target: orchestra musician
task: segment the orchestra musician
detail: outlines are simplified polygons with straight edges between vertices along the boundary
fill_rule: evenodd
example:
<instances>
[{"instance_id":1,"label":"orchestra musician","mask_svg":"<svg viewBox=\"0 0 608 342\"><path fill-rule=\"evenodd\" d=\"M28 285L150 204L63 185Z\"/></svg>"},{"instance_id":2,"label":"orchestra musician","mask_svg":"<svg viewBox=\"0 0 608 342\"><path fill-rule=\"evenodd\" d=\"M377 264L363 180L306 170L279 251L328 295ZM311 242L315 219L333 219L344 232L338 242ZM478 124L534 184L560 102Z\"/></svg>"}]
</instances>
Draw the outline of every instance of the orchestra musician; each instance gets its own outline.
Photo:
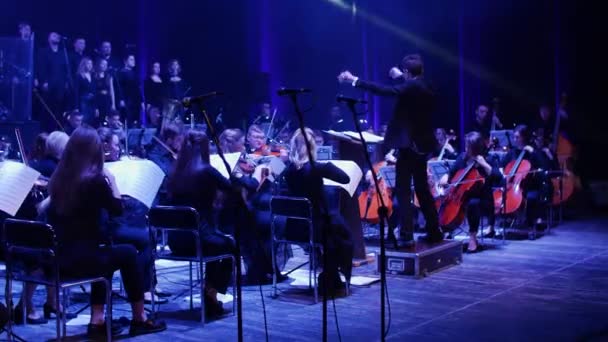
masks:
<instances>
[{"instance_id":1,"label":"orchestra musician","mask_svg":"<svg viewBox=\"0 0 608 342\"><path fill-rule=\"evenodd\" d=\"M279 146L275 146L267 144L267 138L265 133L260 126L254 124L249 127L247 134L247 153L260 156L271 156L269 155L279 156L282 160L286 161L288 158L288 154L286 149Z\"/></svg>"},{"instance_id":2,"label":"orchestra musician","mask_svg":"<svg viewBox=\"0 0 608 342\"><path fill-rule=\"evenodd\" d=\"M67 114L67 121L68 125L66 126L66 130L65 130L68 135L70 135L78 128L82 126L83 122L83 114L77 110L74 110L68 113Z\"/></svg>"},{"instance_id":3,"label":"orchestra musician","mask_svg":"<svg viewBox=\"0 0 608 342\"><path fill-rule=\"evenodd\" d=\"M42 176L50 178L55 170L58 164L64 149L70 137L65 132L59 131L55 131L50 133L46 139L45 144L44 154L42 158L31 161L29 166L41 173Z\"/></svg>"},{"instance_id":4,"label":"orchestra musician","mask_svg":"<svg viewBox=\"0 0 608 342\"><path fill-rule=\"evenodd\" d=\"M123 209L123 215L112 218L106 223L112 235L113 243L134 245L138 252L138 265L143 270L144 288L144 299L145 303L151 303L152 292L150 288L152 277L157 275L152 274L154 258L152 251L154 247L150 242L149 234L145 217L148 210L144 204L129 196L122 195ZM97 131L101 139L103 145L105 162L115 162L119 160L121 151L118 137L109 127L100 127ZM154 303L163 304L169 301L165 298L156 298Z\"/></svg>"},{"instance_id":5,"label":"orchestra musician","mask_svg":"<svg viewBox=\"0 0 608 342\"><path fill-rule=\"evenodd\" d=\"M447 134L445 128L436 128L434 132L435 139L437 143L434 151L433 152L432 156L436 158L442 154L442 159L446 159L453 160L459 155L456 150L450 142Z\"/></svg>"},{"instance_id":6,"label":"orchestra musician","mask_svg":"<svg viewBox=\"0 0 608 342\"><path fill-rule=\"evenodd\" d=\"M123 212L121 197L114 176L104 168L104 155L102 141L94 128L80 127L71 136L58 166L49 183L50 202L46 211L49 223L53 225L58 239L60 252L58 256L62 276L82 277L104 275L110 280L114 271L119 270L131 305L132 317L129 335L134 336L162 331L166 329L165 323L148 318L144 309L144 286L143 273L137 261L137 250L130 244L108 244L110 238L103 231L100 224L103 210L111 216L120 216ZM104 285L98 282L91 285L91 316L87 331L88 335L95 338L105 336L106 331L105 324L104 304L106 299ZM118 334L122 328L118 326L112 326L112 334Z\"/></svg>"},{"instance_id":7,"label":"orchestra musician","mask_svg":"<svg viewBox=\"0 0 608 342\"><path fill-rule=\"evenodd\" d=\"M475 112L475 119L470 130L468 131L475 131L480 133L486 140L490 138L490 132L493 124L499 128L503 126L498 117L495 113L491 114L488 106L484 104L479 104Z\"/></svg>"},{"instance_id":8,"label":"orchestra musician","mask_svg":"<svg viewBox=\"0 0 608 342\"><path fill-rule=\"evenodd\" d=\"M388 148L394 148L398 150L399 157L396 164L396 186L394 190L399 203L409 203L411 196L411 181L413 177L415 191L421 205L421 209L425 218L427 234L423 239L430 243L434 243L443 240L443 235L439 229L437 211L428 184L426 166L426 157L434 148L433 132L431 119L435 104L435 94L429 83L423 78L423 61L419 55L406 55L402 61L400 70L393 68L389 73L392 78L400 77L404 80L397 85L387 86L362 80L348 71L342 72L338 77L339 82L350 83L354 87L380 95L393 96L398 97L393 116L388 126L384 141ZM398 244L403 247L413 245L413 212L409 206L402 206L401 213L401 226Z\"/></svg>"},{"instance_id":9,"label":"orchestra musician","mask_svg":"<svg viewBox=\"0 0 608 342\"><path fill-rule=\"evenodd\" d=\"M464 169L471 163L475 163L475 167L484 179L483 185L477 187L473 187L467 194L468 195L465 207L467 220L469 225L469 241L467 252L474 253L479 251L479 245L477 240L477 236L482 215L487 215L488 219L489 230L487 234L492 238L495 234L494 226L495 220L495 215L493 193L493 187L499 184L502 177L500 170L497 165L491 165L486 158L487 149L482 135L478 132L469 132L465 137L465 152L459 154L455 162L450 169L449 174L445 174L439 181L440 185L444 186L448 186L448 180L453 178L457 171Z\"/></svg>"},{"instance_id":10,"label":"orchestra musician","mask_svg":"<svg viewBox=\"0 0 608 342\"><path fill-rule=\"evenodd\" d=\"M179 127L173 124L169 124L164 127L163 131L160 135L160 139L163 144L162 144L155 140L151 144L148 149L148 158L155 163L168 175L183 143L184 138L180 131Z\"/></svg>"},{"instance_id":11,"label":"orchestra musician","mask_svg":"<svg viewBox=\"0 0 608 342\"><path fill-rule=\"evenodd\" d=\"M209 152L209 140L202 131L190 130L183 142L174 168L169 176L167 183L170 204L190 206L197 210L204 228L201 243L205 256L228 254L234 253L234 241L216 230L216 211L213 205L217 191L229 193L232 189L230 182L210 165ZM222 303L216 299L217 292L225 293L231 278L232 266L230 260L223 260L208 263L206 268L205 301L205 307L209 315L221 315L223 311ZM197 255L196 246L191 234L175 231L168 234L168 244L173 254L187 256Z\"/></svg>"},{"instance_id":12,"label":"orchestra musician","mask_svg":"<svg viewBox=\"0 0 608 342\"><path fill-rule=\"evenodd\" d=\"M516 160L522 151L524 151L524 159L530 161L532 174L528 174L522 183L524 197L526 201L526 219L528 227L539 226L542 221L543 213L543 204L547 202L553 191L551 182L547 180L547 176L542 171L550 170L555 168L547 154L548 150L543 150L533 147L532 136L528 126L524 125L519 125L515 127L513 135L514 147L504 157L501 163L503 168L510 162Z\"/></svg>"},{"instance_id":13,"label":"orchestra musician","mask_svg":"<svg viewBox=\"0 0 608 342\"><path fill-rule=\"evenodd\" d=\"M289 195L308 198L311 202L313 209L313 224L315 235L318 239L322 238L322 234L327 234L327 247L324 251L327 255L328 262L319 276L318 285L323 287L326 279L328 295L341 295L345 289L345 284L340 280L339 271L341 271L347 280L350 279L352 267L353 249L353 243L351 233L340 214L332 211L326 214L322 211L330 209L321 207L322 196L325 196L324 192L323 177L345 185L349 181L349 176L343 171L331 163L320 163L315 161L316 153L312 152L313 160L309 160L306 144L302 132L298 128L292 137L289 156L290 164L284 173ZM310 142L312 150L317 150L312 130L305 128L306 139ZM308 240L308 236L302 236L303 240ZM328 218L321 215L328 215Z\"/></svg>"}]
</instances>

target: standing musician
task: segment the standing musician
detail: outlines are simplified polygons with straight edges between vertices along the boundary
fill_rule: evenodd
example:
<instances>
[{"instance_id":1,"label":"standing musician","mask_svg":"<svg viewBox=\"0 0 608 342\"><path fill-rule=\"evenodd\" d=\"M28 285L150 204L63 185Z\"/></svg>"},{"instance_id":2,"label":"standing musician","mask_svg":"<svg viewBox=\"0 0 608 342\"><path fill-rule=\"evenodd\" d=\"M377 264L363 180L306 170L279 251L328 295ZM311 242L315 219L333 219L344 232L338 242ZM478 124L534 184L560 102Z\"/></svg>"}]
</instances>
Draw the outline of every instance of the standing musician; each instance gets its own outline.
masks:
<instances>
[{"instance_id":1,"label":"standing musician","mask_svg":"<svg viewBox=\"0 0 608 342\"><path fill-rule=\"evenodd\" d=\"M491 130L493 125L501 129L502 124L495 112L491 114L488 106L484 104L479 104L475 112L475 121L474 121L470 131L475 131L480 133L486 140L489 139Z\"/></svg>"},{"instance_id":2,"label":"standing musician","mask_svg":"<svg viewBox=\"0 0 608 342\"><path fill-rule=\"evenodd\" d=\"M549 170L553 168L547 154L540 149L532 147L532 136L527 125L519 125L515 127L513 135L514 147L504 157L501 163L503 168L510 162L518 159L518 156L524 151L524 159L529 161L531 166L532 174L528 174L522 183L524 197L526 201L526 218L528 227L532 227L541 222L543 203L545 203L552 193L553 189L551 183L547 181L547 177L540 170Z\"/></svg>"},{"instance_id":3,"label":"standing musician","mask_svg":"<svg viewBox=\"0 0 608 342\"><path fill-rule=\"evenodd\" d=\"M456 161L450 169L449 175L445 174L439 181L440 185L445 186L448 184L448 180L453 178L457 171L465 168L470 163L475 163L475 167L484 179L483 185L477 187L473 187L467 194L465 209L469 227L470 237L467 252L472 253L479 251L477 237L480 221L482 215L487 215L489 228L488 236L495 236L494 226L495 220L495 214L492 187L500 182L502 175L498 167L490 165L486 158L487 149L482 135L478 132L470 132L465 137L465 151L457 156Z\"/></svg>"},{"instance_id":4,"label":"standing musician","mask_svg":"<svg viewBox=\"0 0 608 342\"><path fill-rule=\"evenodd\" d=\"M337 77L340 82L349 83L353 86L379 95L396 96L397 100L393 116L389 123L385 137L386 147L398 149L399 155L396 166L396 186L394 190L399 203L409 203L411 196L411 181L413 177L415 192L420 202L422 211L426 221L427 234L423 239L430 243L434 243L443 240L443 235L439 229L437 213L427 181L426 162L426 157L434 148L432 123L431 119L435 105L435 95L430 85L423 77L423 61L419 55L406 55L402 61L400 70L396 68L391 69L390 74L393 78L399 77L403 78L403 82L392 86L387 86L361 80L348 71L343 72ZM412 209L407 206L402 206L401 215L401 225L399 241L399 246L410 246L414 245L413 236L413 216Z\"/></svg>"}]
</instances>

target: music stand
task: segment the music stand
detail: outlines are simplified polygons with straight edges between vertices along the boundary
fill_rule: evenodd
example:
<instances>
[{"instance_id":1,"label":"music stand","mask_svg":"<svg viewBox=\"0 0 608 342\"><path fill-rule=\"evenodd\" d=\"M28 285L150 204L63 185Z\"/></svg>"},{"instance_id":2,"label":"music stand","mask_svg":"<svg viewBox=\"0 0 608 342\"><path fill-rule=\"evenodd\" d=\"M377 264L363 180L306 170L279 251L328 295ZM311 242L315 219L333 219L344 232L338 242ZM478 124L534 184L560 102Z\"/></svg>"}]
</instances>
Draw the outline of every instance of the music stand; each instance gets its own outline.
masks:
<instances>
[{"instance_id":1,"label":"music stand","mask_svg":"<svg viewBox=\"0 0 608 342\"><path fill-rule=\"evenodd\" d=\"M433 178L437 183L444 175L449 174L450 169L456 161L452 160L449 160L445 160L437 161L427 161L427 167L430 171Z\"/></svg>"},{"instance_id":2,"label":"music stand","mask_svg":"<svg viewBox=\"0 0 608 342\"><path fill-rule=\"evenodd\" d=\"M317 160L331 160L333 155L333 147L331 146L318 146L317 149Z\"/></svg>"},{"instance_id":3,"label":"music stand","mask_svg":"<svg viewBox=\"0 0 608 342\"><path fill-rule=\"evenodd\" d=\"M490 141L494 141L495 139L498 141L497 148L507 148L511 146L512 146L513 142L512 143L513 130L494 130L490 132Z\"/></svg>"},{"instance_id":4,"label":"music stand","mask_svg":"<svg viewBox=\"0 0 608 342\"><path fill-rule=\"evenodd\" d=\"M396 180L396 170L395 166L384 166L386 167L381 167L379 170L380 175L386 185L390 188L395 188Z\"/></svg>"}]
</instances>

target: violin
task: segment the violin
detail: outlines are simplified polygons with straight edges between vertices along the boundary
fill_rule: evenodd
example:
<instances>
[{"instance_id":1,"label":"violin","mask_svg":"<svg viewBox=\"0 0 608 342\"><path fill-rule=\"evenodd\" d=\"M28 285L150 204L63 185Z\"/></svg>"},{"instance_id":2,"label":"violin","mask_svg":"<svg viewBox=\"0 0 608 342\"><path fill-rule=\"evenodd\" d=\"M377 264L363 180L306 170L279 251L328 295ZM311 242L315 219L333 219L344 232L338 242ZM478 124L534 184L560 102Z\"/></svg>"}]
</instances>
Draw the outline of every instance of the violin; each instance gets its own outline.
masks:
<instances>
[{"instance_id":1,"label":"violin","mask_svg":"<svg viewBox=\"0 0 608 342\"><path fill-rule=\"evenodd\" d=\"M161 140L155 136L152 136L152 137L157 143L171 154L174 160L177 160L178 155L177 152L175 152L167 145Z\"/></svg>"},{"instance_id":2,"label":"violin","mask_svg":"<svg viewBox=\"0 0 608 342\"><path fill-rule=\"evenodd\" d=\"M520 208L523 201L523 190L521 184L531 170L531 163L524 158L526 150L522 149L517 159L514 160L508 163L504 170L505 178L505 188L496 189L493 193L496 213L510 214L516 211Z\"/></svg>"},{"instance_id":3,"label":"violin","mask_svg":"<svg viewBox=\"0 0 608 342\"><path fill-rule=\"evenodd\" d=\"M439 209L439 223L441 227L452 229L456 228L461 225L464 220L465 214L465 208L468 198L468 193L473 189L483 184L486 181L475 167L476 162L472 159L465 168L458 170L451 180L451 183L446 190L446 196Z\"/></svg>"}]
</instances>

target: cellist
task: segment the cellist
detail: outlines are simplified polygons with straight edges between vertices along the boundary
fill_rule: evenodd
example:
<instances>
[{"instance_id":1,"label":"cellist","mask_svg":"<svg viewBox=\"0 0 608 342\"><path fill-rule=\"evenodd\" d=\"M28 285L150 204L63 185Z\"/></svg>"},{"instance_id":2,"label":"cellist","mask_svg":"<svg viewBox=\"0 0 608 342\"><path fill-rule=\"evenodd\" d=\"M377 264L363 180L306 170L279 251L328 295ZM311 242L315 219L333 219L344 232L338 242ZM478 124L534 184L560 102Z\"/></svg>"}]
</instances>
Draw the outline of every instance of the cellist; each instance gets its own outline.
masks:
<instances>
[{"instance_id":1,"label":"cellist","mask_svg":"<svg viewBox=\"0 0 608 342\"><path fill-rule=\"evenodd\" d=\"M502 175L497 165L491 165L487 160L487 150L484 137L479 132L473 131L465 135L465 151L459 154L455 162L450 169L449 175L445 174L440 180L440 184L444 186L448 184L448 179L452 179L455 174L460 170L464 169L471 163L475 163L474 167L484 179L483 185L472 188L467 194L465 206L467 221L468 219L470 237L467 252L474 253L480 250L477 237L480 221L482 215L487 215L488 219L489 230L488 235L493 236L495 233L494 229L495 217L493 204L492 187L500 183Z\"/></svg>"},{"instance_id":2,"label":"cellist","mask_svg":"<svg viewBox=\"0 0 608 342\"><path fill-rule=\"evenodd\" d=\"M501 166L504 168L511 162L517 160L523 150L524 152L523 159L529 161L531 173L526 176L521 185L523 189L523 194L526 201L526 218L528 227L530 228L541 223L543 203L547 202L553 191L551 183L544 172L551 169L551 162L543 150L533 147L532 135L527 125L519 125L515 127L513 135L513 148L506 154L501 162Z\"/></svg>"}]
</instances>

